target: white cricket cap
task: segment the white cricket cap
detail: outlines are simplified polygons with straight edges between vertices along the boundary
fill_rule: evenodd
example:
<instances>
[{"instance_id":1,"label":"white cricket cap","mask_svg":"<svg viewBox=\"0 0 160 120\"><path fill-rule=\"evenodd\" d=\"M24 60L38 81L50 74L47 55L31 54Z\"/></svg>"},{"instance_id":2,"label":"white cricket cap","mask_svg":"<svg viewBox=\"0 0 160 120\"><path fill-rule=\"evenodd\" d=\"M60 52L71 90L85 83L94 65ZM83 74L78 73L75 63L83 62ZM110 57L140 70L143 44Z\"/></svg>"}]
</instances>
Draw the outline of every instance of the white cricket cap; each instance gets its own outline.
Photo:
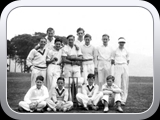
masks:
<instances>
[{"instance_id":1,"label":"white cricket cap","mask_svg":"<svg viewBox=\"0 0 160 120\"><path fill-rule=\"evenodd\" d=\"M122 42L126 43L126 40L122 37L121 36L118 40L118 42Z\"/></svg>"}]
</instances>

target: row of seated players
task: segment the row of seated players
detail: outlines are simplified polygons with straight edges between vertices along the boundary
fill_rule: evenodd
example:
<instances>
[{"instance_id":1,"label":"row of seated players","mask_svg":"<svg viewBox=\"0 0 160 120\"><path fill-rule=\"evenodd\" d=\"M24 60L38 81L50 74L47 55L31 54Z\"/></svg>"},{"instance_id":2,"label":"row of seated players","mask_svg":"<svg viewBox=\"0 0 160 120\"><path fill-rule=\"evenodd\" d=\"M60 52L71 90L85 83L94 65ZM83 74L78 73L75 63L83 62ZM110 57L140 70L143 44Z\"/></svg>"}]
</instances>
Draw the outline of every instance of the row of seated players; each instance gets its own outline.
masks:
<instances>
[{"instance_id":1,"label":"row of seated players","mask_svg":"<svg viewBox=\"0 0 160 120\"><path fill-rule=\"evenodd\" d=\"M69 92L68 88L64 88L65 80L62 76L57 79L57 86L51 90L53 91L49 93L47 88L43 84L43 80L44 80L43 76L38 76L36 79L36 85L30 88L26 94L24 98L24 101L20 101L18 110L21 111L25 111L32 112L36 111L43 112L46 110L48 111L52 111L56 112L57 111L61 111L65 112L71 110L73 107L73 103L71 99L69 99ZM116 110L123 113L123 109L121 107L121 96L122 90L115 85L114 82L114 76L111 76L111 75L107 77L106 82L102 87L102 91L99 91L99 87L95 83L95 78L94 74L88 74L87 81L88 79L88 84L86 85L82 85L82 91L77 93L76 96L77 102L78 100L78 105L83 105L84 109L89 110L89 108L94 109L92 110L97 110L98 108L97 104L101 101L104 106L104 112L108 112L109 110L109 106L112 102L112 107L114 103L115 106L116 104ZM46 108L45 110L43 109Z\"/></svg>"}]
</instances>

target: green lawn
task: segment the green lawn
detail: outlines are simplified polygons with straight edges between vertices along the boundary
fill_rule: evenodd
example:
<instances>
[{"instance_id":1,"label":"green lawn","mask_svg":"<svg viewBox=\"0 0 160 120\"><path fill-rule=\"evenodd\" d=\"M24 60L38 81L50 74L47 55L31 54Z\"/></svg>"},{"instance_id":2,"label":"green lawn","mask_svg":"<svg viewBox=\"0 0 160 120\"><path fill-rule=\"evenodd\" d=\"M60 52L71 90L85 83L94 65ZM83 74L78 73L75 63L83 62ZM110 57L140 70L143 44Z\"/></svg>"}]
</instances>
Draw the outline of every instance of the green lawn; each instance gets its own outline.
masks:
<instances>
[{"instance_id":1,"label":"green lawn","mask_svg":"<svg viewBox=\"0 0 160 120\"><path fill-rule=\"evenodd\" d=\"M130 77L129 86L129 93L126 105L122 107L124 111L124 113L140 113L146 111L151 106L153 97L153 77ZM17 108L19 101L23 100L24 96L29 88L30 88L30 74L24 73L8 73L7 76L7 97L9 106L14 110L17 111ZM87 111L84 110L80 108L78 109L74 109L68 112L73 113L103 113L103 108L101 108L97 111L91 111L93 110ZM117 112L113 109L115 108L110 108L110 113L114 113Z\"/></svg>"}]
</instances>

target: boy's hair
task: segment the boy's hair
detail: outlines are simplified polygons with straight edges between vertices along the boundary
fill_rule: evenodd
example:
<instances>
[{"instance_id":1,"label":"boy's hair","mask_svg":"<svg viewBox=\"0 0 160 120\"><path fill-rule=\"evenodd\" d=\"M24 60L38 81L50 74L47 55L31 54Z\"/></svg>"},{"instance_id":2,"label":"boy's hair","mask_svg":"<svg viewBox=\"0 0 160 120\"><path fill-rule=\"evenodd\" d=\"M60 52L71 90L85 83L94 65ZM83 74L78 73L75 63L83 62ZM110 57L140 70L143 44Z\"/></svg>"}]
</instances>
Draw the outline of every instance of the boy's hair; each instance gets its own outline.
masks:
<instances>
[{"instance_id":1,"label":"boy's hair","mask_svg":"<svg viewBox=\"0 0 160 120\"><path fill-rule=\"evenodd\" d=\"M54 30L54 29L50 27L47 29L47 33L50 31Z\"/></svg>"},{"instance_id":2,"label":"boy's hair","mask_svg":"<svg viewBox=\"0 0 160 120\"><path fill-rule=\"evenodd\" d=\"M110 75L106 78L107 82L109 79L112 79L113 83L115 79L115 77L111 75Z\"/></svg>"},{"instance_id":3,"label":"boy's hair","mask_svg":"<svg viewBox=\"0 0 160 120\"><path fill-rule=\"evenodd\" d=\"M63 43L62 42L62 40L61 39L57 37L54 42L54 43L59 42Z\"/></svg>"},{"instance_id":4,"label":"boy's hair","mask_svg":"<svg viewBox=\"0 0 160 120\"><path fill-rule=\"evenodd\" d=\"M89 37L91 40L91 35L90 34L86 34L84 37L84 38Z\"/></svg>"},{"instance_id":5,"label":"boy's hair","mask_svg":"<svg viewBox=\"0 0 160 120\"><path fill-rule=\"evenodd\" d=\"M46 42L48 40L44 37L40 37L39 40L40 42L41 39L45 39Z\"/></svg>"},{"instance_id":6,"label":"boy's hair","mask_svg":"<svg viewBox=\"0 0 160 120\"><path fill-rule=\"evenodd\" d=\"M87 78L90 79L91 78L95 78L95 75L90 73L91 74L88 74Z\"/></svg>"},{"instance_id":7,"label":"boy's hair","mask_svg":"<svg viewBox=\"0 0 160 120\"><path fill-rule=\"evenodd\" d=\"M77 29L77 34L79 31L83 31L83 33L85 33L84 29L80 27L80 28Z\"/></svg>"},{"instance_id":8,"label":"boy's hair","mask_svg":"<svg viewBox=\"0 0 160 120\"><path fill-rule=\"evenodd\" d=\"M73 35L68 35L67 38L68 39L71 37L75 38L75 36Z\"/></svg>"},{"instance_id":9,"label":"boy's hair","mask_svg":"<svg viewBox=\"0 0 160 120\"><path fill-rule=\"evenodd\" d=\"M63 80L64 83L65 81L64 77L60 77L57 79L57 83L59 80Z\"/></svg>"},{"instance_id":10,"label":"boy's hair","mask_svg":"<svg viewBox=\"0 0 160 120\"><path fill-rule=\"evenodd\" d=\"M102 37L107 36L109 39L109 35L107 34L103 34Z\"/></svg>"},{"instance_id":11,"label":"boy's hair","mask_svg":"<svg viewBox=\"0 0 160 120\"><path fill-rule=\"evenodd\" d=\"M36 77L36 82L38 80L43 81L44 79L44 77L40 75Z\"/></svg>"}]
</instances>

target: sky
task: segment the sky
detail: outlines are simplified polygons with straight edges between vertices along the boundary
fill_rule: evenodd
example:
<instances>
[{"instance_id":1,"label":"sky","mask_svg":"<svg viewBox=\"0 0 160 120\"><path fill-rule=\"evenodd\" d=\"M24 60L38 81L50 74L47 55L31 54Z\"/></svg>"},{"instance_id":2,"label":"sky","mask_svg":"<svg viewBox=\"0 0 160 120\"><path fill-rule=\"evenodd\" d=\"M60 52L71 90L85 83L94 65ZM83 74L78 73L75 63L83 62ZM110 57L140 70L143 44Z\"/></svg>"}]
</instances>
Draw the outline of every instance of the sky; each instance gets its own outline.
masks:
<instances>
[{"instance_id":1,"label":"sky","mask_svg":"<svg viewBox=\"0 0 160 120\"><path fill-rule=\"evenodd\" d=\"M123 36L126 40L125 48L131 53L143 55L146 56L153 57L153 21L152 16L148 10L141 7L18 7L20 8L13 9L8 16L7 23L7 39L9 40L15 36L22 34L33 34L36 32L42 32L46 33L47 28L51 27L55 29L55 35L66 36L72 34L76 36L76 30L80 27L84 28L85 32L91 35L92 39L91 44L96 47L102 45L102 41L101 39L103 34L108 34L110 37L109 45L115 50L118 46L118 38Z\"/></svg>"}]
</instances>

